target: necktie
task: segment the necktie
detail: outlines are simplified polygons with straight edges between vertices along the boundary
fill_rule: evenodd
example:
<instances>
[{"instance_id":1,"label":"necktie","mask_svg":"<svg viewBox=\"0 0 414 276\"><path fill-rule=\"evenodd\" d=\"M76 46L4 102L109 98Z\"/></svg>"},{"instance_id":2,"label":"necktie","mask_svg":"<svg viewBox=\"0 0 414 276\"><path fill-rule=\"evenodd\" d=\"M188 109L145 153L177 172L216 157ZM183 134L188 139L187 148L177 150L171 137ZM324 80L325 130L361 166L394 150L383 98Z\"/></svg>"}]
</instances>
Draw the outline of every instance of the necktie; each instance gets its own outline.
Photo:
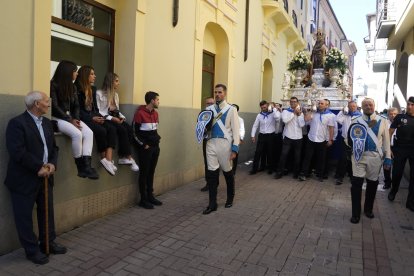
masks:
<instances>
[{"instance_id":1,"label":"necktie","mask_svg":"<svg viewBox=\"0 0 414 276\"><path fill-rule=\"evenodd\" d=\"M48 161L48 150L42 125L42 117L36 119L36 124L40 134L44 147L43 159L43 163L46 164Z\"/></svg>"}]
</instances>

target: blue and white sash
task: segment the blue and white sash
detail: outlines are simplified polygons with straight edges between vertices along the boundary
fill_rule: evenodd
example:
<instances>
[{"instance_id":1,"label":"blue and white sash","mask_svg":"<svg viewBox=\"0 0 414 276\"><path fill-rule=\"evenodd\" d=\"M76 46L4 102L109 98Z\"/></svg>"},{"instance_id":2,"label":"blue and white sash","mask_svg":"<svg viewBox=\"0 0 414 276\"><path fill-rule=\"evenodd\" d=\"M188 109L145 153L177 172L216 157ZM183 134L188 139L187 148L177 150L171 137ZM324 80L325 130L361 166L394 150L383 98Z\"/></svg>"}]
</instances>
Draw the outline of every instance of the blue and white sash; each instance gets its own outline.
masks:
<instances>
[{"instance_id":1,"label":"blue and white sash","mask_svg":"<svg viewBox=\"0 0 414 276\"><path fill-rule=\"evenodd\" d=\"M197 120L196 129L195 128L197 142L199 143L203 140L206 127L212 120L213 118L213 112L210 110L205 110L201 112L200 113Z\"/></svg>"},{"instance_id":2,"label":"blue and white sash","mask_svg":"<svg viewBox=\"0 0 414 276\"><path fill-rule=\"evenodd\" d=\"M367 132L367 128L363 125L359 123L355 123L350 126L349 133L353 146L353 155L355 159L356 162L359 162L365 149L365 142L367 138L368 133Z\"/></svg>"}]
</instances>

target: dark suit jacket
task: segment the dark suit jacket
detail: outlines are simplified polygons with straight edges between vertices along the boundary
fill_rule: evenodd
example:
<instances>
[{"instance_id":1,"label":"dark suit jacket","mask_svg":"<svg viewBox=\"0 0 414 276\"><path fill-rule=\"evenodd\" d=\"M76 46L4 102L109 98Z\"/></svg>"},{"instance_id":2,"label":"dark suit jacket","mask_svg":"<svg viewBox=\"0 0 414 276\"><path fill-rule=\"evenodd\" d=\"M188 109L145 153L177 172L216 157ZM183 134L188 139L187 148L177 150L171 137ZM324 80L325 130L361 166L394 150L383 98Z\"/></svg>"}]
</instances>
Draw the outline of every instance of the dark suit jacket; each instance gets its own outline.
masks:
<instances>
[{"instance_id":1,"label":"dark suit jacket","mask_svg":"<svg viewBox=\"0 0 414 276\"><path fill-rule=\"evenodd\" d=\"M38 177L37 174L43 165L43 158L44 146L37 125L27 111L22 114L10 120L6 130L6 145L10 156L8 166L6 178L4 184L13 192L29 195L37 192L40 186L43 182L43 178ZM48 149L48 162L57 165L57 161L58 149L55 142L53 128L50 120L44 117L42 124ZM53 176L50 180L53 181Z\"/></svg>"}]
</instances>

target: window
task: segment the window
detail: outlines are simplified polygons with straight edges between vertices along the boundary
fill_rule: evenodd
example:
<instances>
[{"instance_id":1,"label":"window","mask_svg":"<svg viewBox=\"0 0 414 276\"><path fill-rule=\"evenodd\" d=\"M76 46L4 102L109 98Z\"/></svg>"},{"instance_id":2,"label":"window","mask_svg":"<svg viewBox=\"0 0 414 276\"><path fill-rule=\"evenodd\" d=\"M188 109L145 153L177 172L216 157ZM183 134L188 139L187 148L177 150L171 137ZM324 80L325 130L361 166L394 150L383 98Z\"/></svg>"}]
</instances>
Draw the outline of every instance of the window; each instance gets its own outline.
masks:
<instances>
[{"instance_id":1,"label":"window","mask_svg":"<svg viewBox=\"0 0 414 276\"><path fill-rule=\"evenodd\" d=\"M53 0L51 43L51 74L53 74L58 63L62 60L70 60L74 62L79 66L84 65L90 65L94 67L97 77L95 85L100 87L104 77L108 71L113 71L114 57L114 49L115 11L110 8L92 0Z\"/></svg>"},{"instance_id":2,"label":"window","mask_svg":"<svg viewBox=\"0 0 414 276\"><path fill-rule=\"evenodd\" d=\"M303 25L301 25L301 33L303 39L304 37L304 32Z\"/></svg>"},{"instance_id":3,"label":"window","mask_svg":"<svg viewBox=\"0 0 414 276\"><path fill-rule=\"evenodd\" d=\"M288 0L283 0L284 6L285 11L288 13L289 12L288 5Z\"/></svg>"},{"instance_id":4,"label":"window","mask_svg":"<svg viewBox=\"0 0 414 276\"><path fill-rule=\"evenodd\" d=\"M303 2L305 1L301 0L301 4L300 5L302 11L303 9Z\"/></svg>"},{"instance_id":5,"label":"window","mask_svg":"<svg viewBox=\"0 0 414 276\"><path fill-rule=\"evenodd\" d=\"M206 97L212 97L213 95L214 85L215 63L215 55L209 52L203 50L202 78L202 91L201 104L201 108L204 109L204 105L205 103L204 101Z\"/></svg>"},{"instance_id":6,"label":"window","mask_svg":"<svg viewBox=\"0 0 414 276\"><path fill-rule=\"evenodd\" d=\"M324 20L322 22L322 30L324 34L325 32L325 30L326 24Z\"/></svg>"},{"instance_id":7,"label":"window","mask_svg":"<svg viewBox=\"0 0 414 276\"><path fill-rule=\"evenodd\" d=\"M295 12L293 9L292 14L292 16L293 22L296 27L298 27L297 22L297 17Z\"/></svg>"}]
</instances>

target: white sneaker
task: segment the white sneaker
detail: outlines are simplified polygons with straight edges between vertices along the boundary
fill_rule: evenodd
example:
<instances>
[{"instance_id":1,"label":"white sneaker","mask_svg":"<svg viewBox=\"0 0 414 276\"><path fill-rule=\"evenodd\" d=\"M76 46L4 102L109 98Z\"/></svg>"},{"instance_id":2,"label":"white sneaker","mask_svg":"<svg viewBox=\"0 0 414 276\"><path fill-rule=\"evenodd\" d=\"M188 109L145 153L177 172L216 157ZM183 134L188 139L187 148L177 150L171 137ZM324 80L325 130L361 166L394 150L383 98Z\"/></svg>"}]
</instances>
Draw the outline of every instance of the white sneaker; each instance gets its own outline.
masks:
<instances>
[{"instance_id":1,"label":"white sneaker","mask_svg":"<svg viewBox=\"0 0 414 276\"><path fill-rule=\"evenodd\" d=\"M109 174L113 176L115 175L115 173L112 166L113 166L111 161L109 161L105 158L102 158L100 161L100 162Z\"/></svg>"},{"instance_id":2,"label":"white sneaker","mask_svg":"<svg viewBox=\"0 0 414 276\"><path fill-rule=\"evenodd\" d=\"M114 161L112 159L111 164L112 162L112 167L115 173L117 171L117 167L114 165Z\"/></svg>"},{"instance_id":3,"label":"white sneaker","mask_svg":"<svg viewBox=\"0 0 414 276\"><path fill-rule=\"evenodd\" d=\"M127 158L120 158L118 161L118 165L132 165L134 161L131 157L131 159Z\"/></svg>"},{"instance_id":4,"label":"white sneaker","mask_svg":"<svg viewBox=\"0 0 414 276\"><path fill-rule=\"evenodd\" d=\"M131 158L132 162L131 167L130 165L131 170L135 172L139 171L139 168L134 159Z\"/></svg>"}]
</instances>

